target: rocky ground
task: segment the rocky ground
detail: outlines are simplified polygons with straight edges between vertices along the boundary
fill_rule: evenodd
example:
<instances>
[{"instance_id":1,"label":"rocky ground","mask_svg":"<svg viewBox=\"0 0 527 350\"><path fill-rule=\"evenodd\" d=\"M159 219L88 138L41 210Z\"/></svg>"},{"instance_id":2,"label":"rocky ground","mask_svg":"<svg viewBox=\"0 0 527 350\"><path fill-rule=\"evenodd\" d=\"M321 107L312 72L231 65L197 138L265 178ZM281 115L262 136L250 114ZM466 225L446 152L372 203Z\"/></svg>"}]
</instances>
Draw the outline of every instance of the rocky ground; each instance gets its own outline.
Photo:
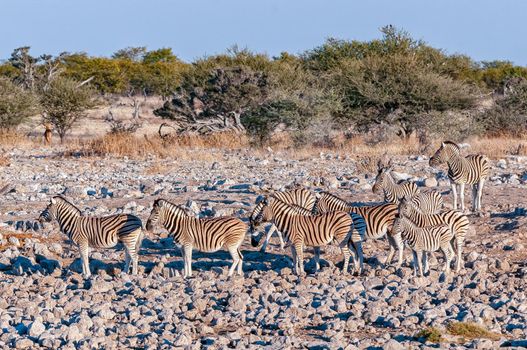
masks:
<instances>
[{"instance_id":1,"label":"rocky ground","mask_svg":"<svg viewBox=\"0 0 527 350\"><path fill-rule=\"evenodd\" d=\"M461 273L441 278L437 270L442 263L433 264L430 276L419 278L413 277L408 249L404 268L382 267L388 248L386 240L365 243L366 268L363 276L357 277L340 272L341 258L335 246L324 249L322 271L314 274L312 261L306 263L307 276L301 279L292 274L289 252L272 243L265 254L251 247L247 237L242 248L244 259L244 277L227 278L226 271L231 262L227 252L211 254L194 253L194 276L186 281L181 276L182 260L170 239L160 229L144 240L138 276L123 275L121 271L124 254L121 248L92 252L90 265L95 277L83 281L77 251L58 230L56 223L40 227L35 220L54 194L63 194L89 215L105 215L123 212L136 214L146 221L154 198L160 197L186 204L200 216L236 215L246 219L261 188L282 189L295 182L317 189L329 190L353 202L373 202L381 200L370 191L375 174L365 172L368 165L350 156L332 153L303 158L270 150L256 156L250 151L190 151L185 159L166 160L153 158L142 160L61 156L59 152L45 149L16 149L6 152L10 165L0 169L0 348L112 349L117 348L225 348L394 349L463 348L494 349L501 346L521 347L527 345L527 239L525 199L527 195L527 156L493 160L492 173L484 192L484 216L470 216L471 225L464 254L465 266ZM426 155L395 158L399 174L442 191L448 206L451 202L444 171L430 169ZM451 336L445 329L451 321L474 322L499 335L493 339ZM415 336L419 331L432 326L444 332L444 341L439 345Z\"/></svg>"}]
</instances>

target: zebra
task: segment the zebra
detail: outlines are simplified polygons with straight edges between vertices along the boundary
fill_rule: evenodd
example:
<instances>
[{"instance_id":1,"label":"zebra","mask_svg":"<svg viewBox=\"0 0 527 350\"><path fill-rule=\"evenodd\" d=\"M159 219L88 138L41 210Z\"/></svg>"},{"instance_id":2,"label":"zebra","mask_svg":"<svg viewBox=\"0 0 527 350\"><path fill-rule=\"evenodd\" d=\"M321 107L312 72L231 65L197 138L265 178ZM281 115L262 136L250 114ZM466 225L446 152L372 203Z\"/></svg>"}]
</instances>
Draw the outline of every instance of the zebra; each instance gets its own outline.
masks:
<instances>
[{"instance_id":1,"label":"zebra","mask_svg":"<svg viewBox=\"0 0 527 350\"><path fill-rule=\"evenodd\" d=\"M453 210L447 210L437 214L426 214L424 213L410 201L402 199L399 205L399 213L412 221L416 226L421 227L434 226L444 224L448 225L454 235L453 246L457 254L456 261L456 272L460 271L462 264L462 252L466 235L469 227L469 222L467 217L459 211Z\"/></svg>"},{"instance_id":2,"label":"zebra","mask_svg":"<svg viewBox=\"0 0 527 350\"><path fill-rule=\"evenodd\" d=\"M358 274L362 273L363 262L362 249L362 241L363 237L357 236L351 216L343 211L336 211L319 215L311 215L310 211L297 206L291 206L272 196L263 198L255 207L250 217L249 231L252 237L251 242L254 247L258 245L255 228L264 222L273 222L280 231L284 233L286 240L292 243L291 247L294 264L294 272L299 275L304 275L303 258L303 245L314 246L316 270L320 268L319 262L320 246L328 244L333 241L337 242L344 256L343 271L347 272L349 264L350 252L349 248L353 248L354 271L358 263L359 267Z\"/></svg>"},{"instance_id":3,"label":"zebra","mask_svg":"<svg viewBox=\"0 0 527 350\"><path fill-rule=\"evenodd\" d=\"M141 220L136 216L129 214L121 214L102 217L93 217L83 216L80 210L62 196L53 196L48 205L39 217L40 223L49 222L55 219L59 223L60 229L78 247L82 264L83 277L87 278L91 276L89 265L89 252L90 248L110 248L115 246L119 241L125 246L125 262L123 271L128 274L130 267L130 261L132 264L132 274L137 274L138 268L138 255L144 234Z\"/></svg>"},{"instance_id":4,"label":"zebra","mask_svg":"<svg viewBox=\"0 0 527 350\"><path fill-rule=\"evenodd\" d=\"M395 251L398 251L398 260L397 267L402 266L403 256L403 252L404 246L400 235L393 235L392 226L399 207L395 204L391 203L387 203L379 205L369 206L353 206L344 200L328 192L321 192L317 194L317 201L314 208L314 213L317 214L340 210L359 215L365 220L366 226L366 233L365 237L368 239L380 239L386 235L389 241L390 249L385 264L390 263L394 257Z\"/></svg>"},{"instance_id":5,"label":"zebra","mask_svg":"<svg viewBox=\"0 0 527 350\"><path fill-rule=\"evenodd\" d=\"M242 269L243 257L240 250L240 247L247 232L247 225L243 223L240 219L232 217L224 217L200 219L188 215L183 207L172 203L164 199L156 199L146 224L147 231L152 231L155 224L159 222L162 227L166 229L173 238L175 243L181 245L181 252L184 262L184 277L192 277L192 271L191 263L192 255L192 251L194 247L200 251L205 252L215 252L223 247L228 250L234 262L229 269L228 276L232 276L236 268L238 274L242 276Z\"/></svg>"},{"instance_id":6,"label":"zebra","mask_svg":"<svg viewBox=\"0 0 527 350\"><path fill-rule=\"evenodd\" d=\"M416 184L412 182L405 182L397 184L391 173L391 167L379 168L372 191L377 194L383 193L385 202L397 204L403 197L412 198L413 203L417 205L424 213L436 213L440 211L443 206L443 200L441 194L436 191L431 191L422 193Z\"/></svg>"},{"instance_id":7,"label":"zebra","mask_svg":"<svg viewBox=\"0 0 527 350\"><path fill-rule=\"evenodd\" d=\"M450 264L454 254L451 242L453 235L452 231L448 225L443 224L435 226L421 227L416 226L412 221L399 213L396 218L393 225L393 230L401 234L402 238L413 250L414 264L414 271L417 276L423 276L423 264L425 274L428 270L427 256L426 252L433 252L440 249L444 255L445 263L444 270L446 275L450 273Z\"/></svg>"},{"instance_id":8,"label":"zebra","mask_svg":"<svg viewBox=\"0 0 527 350\"><path fill-rule=\"evenodd\" d=\"M481 211L481 202L483 186L489 173L489 161L487 157L483 155L470 155L465 157L461 156L459 146L453 142L446 140L429 160L429 166L436 167L444 163L448 164L448 174L451 184L453 199L453 209L457 209L457 187L459 186L460 207L461 211L465 211L464 202L464 194L465 184L472 185L472 192L473 212Z\"/></svg>"},{"instance_id":9,"label":"zebra","mask_svg":"<svg viewBox=\"0 0 527 350\"><path fill-rule=\"evenodd\" d=\"M314 205L316 198L312 192L304 188L299 188L281 192L273 192L272 195L278 199L288 204L299 206L311 211ZM271 226L267 232L264 243L263 243L261 248L261 252L265 252L270 239L275 231L278 236L279 240L281 249L284 249L285 246L281 232L277 230L275 225L271 223Z\"/></svg>"}]
</instances>

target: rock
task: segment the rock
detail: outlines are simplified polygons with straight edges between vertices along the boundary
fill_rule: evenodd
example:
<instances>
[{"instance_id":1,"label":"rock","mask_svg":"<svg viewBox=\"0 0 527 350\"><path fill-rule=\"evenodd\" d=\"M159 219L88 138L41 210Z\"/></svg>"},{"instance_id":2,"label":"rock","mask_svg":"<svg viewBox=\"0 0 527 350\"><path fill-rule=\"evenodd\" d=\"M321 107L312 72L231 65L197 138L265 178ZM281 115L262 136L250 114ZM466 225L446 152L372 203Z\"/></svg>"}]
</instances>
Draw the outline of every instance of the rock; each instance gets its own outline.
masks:
<instances>
[{"instance_id":1,"label":"rock","mask_svg":"<svg viewBox=\"0 0 527 350\"><path fill-rule=\"evenodd\" d=\"M9 244L10 244L16 247L20 247L21 245L21 244L18 238L14 236L10 236L8 239Z\"/></svg>"},{"instance_id":2,"label":"rock","mask_svg":"<svg viewBox=\"0 0 527 350\"><path fill-rule=\"evenodd\" d=\"M72 324L74 325L69 326L65 336L68 341L78 341L82 339L83 337L83 335L76 324Z\"/></svg>"},{"instance_id":3,"label":"rock","mask_svg":"<svg viewBox=\"0 0 527 350\"><path fill-rule=\"evenodd\" d=\"M389 339L383 346L383 350L405 350L405 346L404 346L400 343L394 339Z\"/></svg>"},{"instance_id":4,"label":"rock","mask_svg":"<svg viewBox=\"0 0 527 350\"><path fill-rule=\"evenodd\" d=\"M38 319L33 322L30 325L28 329L28 335L32 337L38 338L46 329L46 328L42 322Z\"/></svg>"},{"instance_id":5,"label":"rock","mask_svg":"<svg viewBox=\"0 0 527 350\"><path fill-rule=\"evenodd\" d=\"M428 188L436 187L438 186L438 182L436 178L432 177L433 178L426 178L424 181L424 186Z\"/></svg>"}]
</instances>

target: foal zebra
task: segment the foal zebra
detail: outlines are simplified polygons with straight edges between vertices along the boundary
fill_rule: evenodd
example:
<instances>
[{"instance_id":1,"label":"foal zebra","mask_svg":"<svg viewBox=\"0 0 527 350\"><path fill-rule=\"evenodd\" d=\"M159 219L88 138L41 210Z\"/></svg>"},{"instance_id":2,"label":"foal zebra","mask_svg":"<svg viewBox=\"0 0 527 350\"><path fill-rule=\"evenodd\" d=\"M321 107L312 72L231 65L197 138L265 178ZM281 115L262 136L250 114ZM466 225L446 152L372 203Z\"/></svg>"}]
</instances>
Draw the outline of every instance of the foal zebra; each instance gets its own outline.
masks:
<instances>
[{"instance_id":1,"label":"foal zebra","mask_svg":"<svg viewBox=\"0 0 527 350\"><path fill-rule=\"evenodd\" d=\"M146 225L147 231L152 231L155 224L159 222L162 227L166 229L173 238L175 243L181 245L181 251L184 261L184 277L192 277L192 271L191 263L192 257L192 249L195 248L203 252L215 252L223 247L227 249L233 259L233 263L229 269L228 276L232 276L236 268L239 275L242 275L242 267L243 257L239 249L247 232L247 226L239 219L232 217L226 217L199 219L188 215L182 207L174 204L164 199L157 199L154 204Z\"/></svg>"},{"instance_id":2,"label":"foal zebra","mask_svg":"<svg viewBox=\"0 0 527 350\"><path fill-rule=\"evenodd\" d=\"M489 162L487 157L482 155L470 155L465 157L461 156L459 146L452 142L446 140L429 160L429 166L436 167L445 162L448 166L448 174L451 184L453 199L453 209L457 209L457 188L459 185L459 194L461 205L460 204L461 211L465 211L464 202L464 192L465 184L472 185L472 192L473 212L481 211L481 201L484 182L489 173Z\"/></svg>"},{"instance_id":3,"label":"foal zebra","mask_svg":"<svg viewBox=\"0 0 527 350\"><path fill-rule=\"evenodd\" d=\"M266 197L255 206L250 218L250 231L252 235L252 241L253 246L257 245L255 228L264 222L273 222L285 236L287 241L292 243L292 252L295 273L304 275L303 258L303 246L314 246L316 269L319 269L320 246L326 245L333 241L337 242L344 256L343 271L347 273L350 255L349 247L353 249L354 270L359 261L359 273L361 273L363 264L362 247L362 237L355 236L353 222L349 214L341 211L336 211L314 216L308 211L300 207L291 206L274 197Z\"/></svg>"},{"instance_id":4,"label":"foal zebra","mask_svg":"<svg viewBox=\"0 0 527 350\"><path fill-rule=\"evenodd\" d=\"M385 201L391 203L398 203L403 198L411 198L413 203L419 207L424 213L437 213L443 206L443 200L439 192L432 191L421 193L416 184L411 182L404 182L400 184L397 184L391 173L391 168L380 168L375 181L372 191L377 194L383 193Z\"/></svg>"},{"instance_id":5,"label":"foal zebra","mask_svg":"<svg viewBox=\"0 0 527 350\"><path fill-rule=\"evenodd\" d=\"M462 252L467 231L468 231L469 223L468 219L465 215L458 211L452 210L447 210L437 214L426 214L413 204L405 199L403 199L399 205L399 211L400 215L404 216L413 222L416 226L421 227L433 226L445 224L449 226L454 236L452 244L455 249L457 254L456 261L456 272L460 271L462 264Z\"/></svg>"},{"instance_id":6,"label":"foal zebra","mask_svg":"<svg viewBox=\"0 0 527 350\"><path fill-rule=\"evenodd\" d=\"M273 192L272 196L288 204L298 206L306 209L312 211L316 198L312 192L306 189L300 188L290 190L281 192ZM285 245L283 239L281 232L277 230L276 226L272 223L271 226L267 232L264 243L263 243L261 248L261 252L265 252L265 251L270 239L274 232L277 234L280 242L280 247L283 249Z\"/></svg>"},{"instance_id":7,"label":"foal zebra","mask_svg":"<svg viewBox=\"0 0 527 350\"><path fill-rule=\"evenodd\" d=\"M402 265L404 244L399 236L397 237L392 234L392 228L393 222L397 213L397 204L389 203L372 206L353 206L349 204L344 200L328 192L320 192L317 197L317 201L314 208L314 213L324 213L338 210L359 215L365 220L366 226L366 239L379 239L387 235L390 246L390 250L387 258L385 262L387 264L391 262L396 250L398 251L398 261L397 266Z\"/></svg>"},{"instance_id":8,"label":"foal zebra","mask_svg":"<svg viewBox=\"0 0 527 350\"><path fill-rule=\"evenodd\" d=\"M123 243L125 250L125 263L123 271L128 273L130 266L130 262L132 262L132 274L136 274L138 269L138 253L140 249L143 236L142 223L138 217L128 214L120 214L100 218L83 216L80 210L61 196L56 196L51 199L49 204L39 217L40 222L49 222L54 219L58 221L61 231L67 235L77 246L79 250L82 263L83 276L88 277L91 275L89 265L89 248L110 248L115 246L119 242Z\"/></svg>"},{"instance_id":9,"label":"foal zebra","mask_svg":"<svg viewBox=\"0 0 527 350\"><path fill-rule=\"evenodd\" d=\"M452 230L445 224L434 226L424 227L422 228L417 226L410 220L404 216L399 214L394 222L393 231L400 233L403 239L413 250L414 264L414 271L419 276L423 276L423 264L425 274L428 270L427 256L426 252L433 252L440 249L444 255L445 261L444 271L447 275L450 271L450 264L454 254L451 242L453 238Z\"/></svg>"}]
</instances>

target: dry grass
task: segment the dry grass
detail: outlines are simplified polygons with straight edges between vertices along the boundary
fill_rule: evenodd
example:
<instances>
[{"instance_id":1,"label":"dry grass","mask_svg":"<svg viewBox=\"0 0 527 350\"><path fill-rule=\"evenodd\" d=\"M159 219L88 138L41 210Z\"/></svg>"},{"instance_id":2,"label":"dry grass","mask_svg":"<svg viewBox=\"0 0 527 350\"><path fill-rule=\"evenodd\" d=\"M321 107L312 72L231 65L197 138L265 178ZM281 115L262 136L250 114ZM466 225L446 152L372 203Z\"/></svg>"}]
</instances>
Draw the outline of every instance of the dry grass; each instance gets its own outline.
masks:
<instances>
[{"instance_id":1,"label":"dry grass","mask_svg":"<svg viewBox=\"0 0 527 350\"><path fill-rule=\"evenodd\" d=\"M15 237L19 240L21 245L23 246L25 242L26 239L31 238L32 238L32 234L28 233L22 233L0 230L0 235L1 233L5 240L7 240L11 237ZM4 245L0 244L0 251L2 251L12 245L8 243L8 244Z\"/></svg>"},{"instance_id":2,"label":"dry grass","mask_svg":"<svg viewBox=\"0 0 527 350\"><path fill-rule=\"evenodd\" d=\"M489 331L483 327L477 324L469 322L451 322L447 327L447 331L452 335L456 336L460 336L464 339L468 340L480 338L484 338L492 340L499 340L501 336L499 334Z\"/></svg>"},{"instance_id":3,"label":"dry grass","mask_svg":"<svg viewBox=\"0 0 527 350\"><path fill-rule=\"evenodd\" d=\"M10 161L9 157L2 155L0 155L0 167L5 167L10 165Z\"/></svg>"},{"instance_id":4,"label":"dry grass","mask_svg":"<svg viewBox=\"0 0 527 350\"><path fill-rule=\"evenodd\" d=\"M423 338L427 341L435 343L439 343L445 340L444 339L442 332L437 328L433 327L429 327L423 330L422 330L415 335L415 338Z\"/></svg>"},{"instance_id":5,"label":"dry grass","mask_svg":"<svg viewBox=\"0 0 527 350\"><path fill-rule=\"evenodd\" d=\"M469 152L473 154L483 154L492 159L496 159L501 158L507 155L512 155L527 156L527 137L517 138L502 136L501 137L481 138L470 138L466 141L471 145Z\"/></svg>"}]
</instances>

